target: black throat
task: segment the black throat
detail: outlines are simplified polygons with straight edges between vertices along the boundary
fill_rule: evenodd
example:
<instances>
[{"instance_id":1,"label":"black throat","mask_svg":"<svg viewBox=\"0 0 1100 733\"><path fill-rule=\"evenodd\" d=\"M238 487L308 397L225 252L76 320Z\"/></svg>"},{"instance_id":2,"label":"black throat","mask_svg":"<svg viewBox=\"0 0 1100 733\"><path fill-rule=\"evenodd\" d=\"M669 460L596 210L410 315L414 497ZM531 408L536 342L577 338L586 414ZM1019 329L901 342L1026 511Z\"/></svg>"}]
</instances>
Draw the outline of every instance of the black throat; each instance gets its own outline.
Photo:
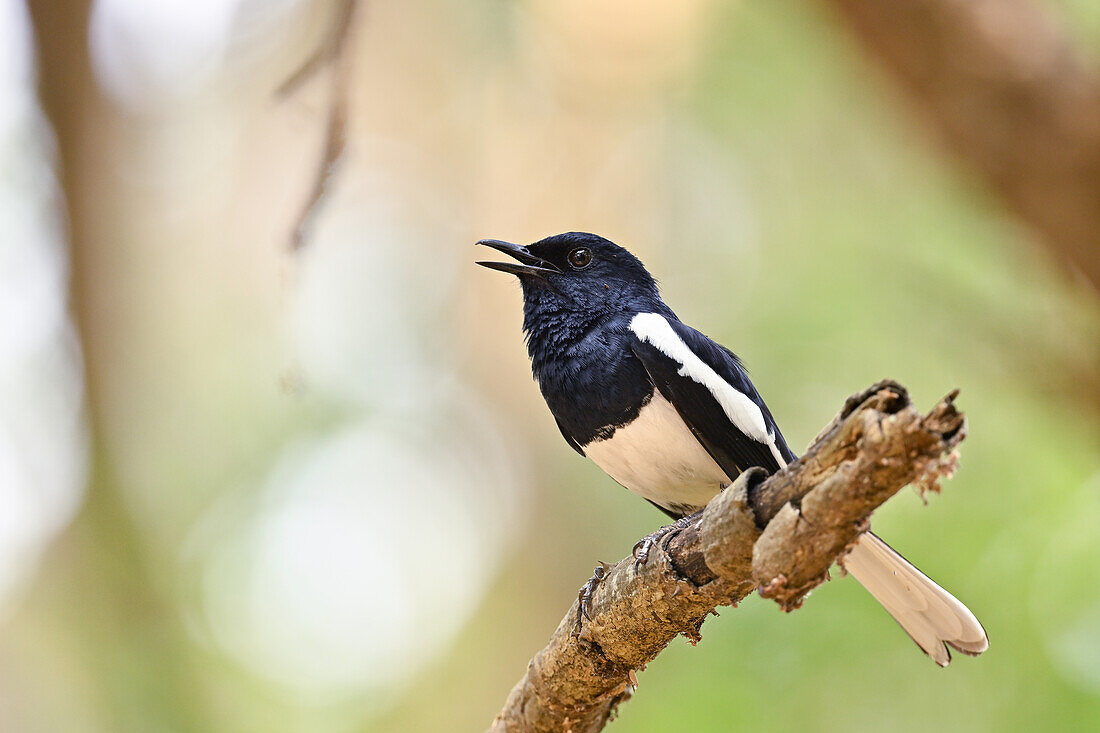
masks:
<instances>
[{"instance_id":1,"label":"black throat","mask_svg":"<svg viewBox=\"0 0 1100 733\"><path fill-rule=\"evenodd\" d=\"M593 441L610 438L618 428L632 422L652 397L654 390L645 368L630 348L629 322L635 313L625 312L587 315L538 303L525 305L524 325L533 372L545 400L567 439L581 447Z\"/></svg>"}]
</instances>

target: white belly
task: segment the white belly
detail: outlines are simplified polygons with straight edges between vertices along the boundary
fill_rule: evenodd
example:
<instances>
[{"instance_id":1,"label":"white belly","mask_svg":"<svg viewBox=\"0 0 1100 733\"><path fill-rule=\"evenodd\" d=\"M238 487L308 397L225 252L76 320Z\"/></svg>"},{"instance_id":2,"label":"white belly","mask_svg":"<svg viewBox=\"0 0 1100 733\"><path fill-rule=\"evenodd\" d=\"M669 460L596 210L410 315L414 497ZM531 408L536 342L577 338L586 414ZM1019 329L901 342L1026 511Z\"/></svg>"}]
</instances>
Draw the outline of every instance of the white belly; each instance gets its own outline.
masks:
<instances>
[{"instance_id":1,"label":"white belly","mask_svg":"<svg viewBox=\"0 0 1100 733\"><path fill-rule=\"evenodd\" d=\"M730 480L697 440L671 403L656 392L634 421L616 430L610 438L591 442L583 447L585 454L620 484L645 498L674 511L688 513L706 505Z\"/></svg>"}]
</instances>

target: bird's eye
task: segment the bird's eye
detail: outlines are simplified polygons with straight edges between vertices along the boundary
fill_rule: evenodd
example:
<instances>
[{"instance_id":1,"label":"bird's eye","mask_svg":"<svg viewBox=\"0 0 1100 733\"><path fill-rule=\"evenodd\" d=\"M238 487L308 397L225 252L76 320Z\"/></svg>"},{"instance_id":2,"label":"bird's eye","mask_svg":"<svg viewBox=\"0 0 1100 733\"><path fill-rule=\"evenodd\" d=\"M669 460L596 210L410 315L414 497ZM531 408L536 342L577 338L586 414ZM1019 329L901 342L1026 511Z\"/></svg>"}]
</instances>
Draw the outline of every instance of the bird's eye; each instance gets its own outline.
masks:
<instances>
[{"instance_id":1,"label":"bird's eye","mask_svg":"<svg viewBox=\"0 0 1100 733\"><path fill-rule=\"evenodd\" d=\"M584 268L591 264L593 257L590 250L582 247L570 251L567 256L567 261L572 268L579 270Z\"/></svg>"}]
</instances>

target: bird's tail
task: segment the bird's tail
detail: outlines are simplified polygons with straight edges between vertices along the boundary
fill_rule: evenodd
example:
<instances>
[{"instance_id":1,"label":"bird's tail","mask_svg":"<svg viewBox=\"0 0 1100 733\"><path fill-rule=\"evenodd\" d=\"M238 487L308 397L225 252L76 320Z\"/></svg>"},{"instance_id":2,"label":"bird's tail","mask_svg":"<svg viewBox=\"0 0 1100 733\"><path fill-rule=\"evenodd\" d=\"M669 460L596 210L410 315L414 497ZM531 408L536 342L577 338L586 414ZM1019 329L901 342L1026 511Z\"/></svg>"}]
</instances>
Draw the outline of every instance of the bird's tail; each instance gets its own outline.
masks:
<instances>
[{"instance_id":1,"label":"bird's tail","mask_svg":"<svg viewBox=\"0 0 1100 733\"><path fill-rule=\"evenodd\" d=\"M988 639L984 629L973 614L959 601L925 575L873 533L865 532L843 560L843 565L882 605L923 651L943 668L952 660L947 645L967 655L979 655L988 648Z\"/></svg>"}]
</instances>

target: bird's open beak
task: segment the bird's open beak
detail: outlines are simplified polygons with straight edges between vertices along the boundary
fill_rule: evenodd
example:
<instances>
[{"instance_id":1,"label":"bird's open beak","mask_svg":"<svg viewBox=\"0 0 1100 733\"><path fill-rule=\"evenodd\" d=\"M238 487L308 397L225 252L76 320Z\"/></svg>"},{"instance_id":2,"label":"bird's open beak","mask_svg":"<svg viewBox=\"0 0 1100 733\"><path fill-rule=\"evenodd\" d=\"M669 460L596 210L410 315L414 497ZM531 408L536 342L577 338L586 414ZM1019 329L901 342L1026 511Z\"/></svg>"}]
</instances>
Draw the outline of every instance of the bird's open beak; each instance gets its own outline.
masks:
<instances>
[{"instance_id":1,"label":"bird's open beak","mask_svg":"<svg viewBox=\"0 0 1100 733\"><path fill-rule=\"evenodd\" d=\"M554 265L530 253L526 247L500 240L486 239L477 242L476 244L490 247L513 257L519 263L480 261L476 264L492 269L520 276L524 275L543 276L549 273L561 273L560 269Z\"/></svg>"}]
</instances>

